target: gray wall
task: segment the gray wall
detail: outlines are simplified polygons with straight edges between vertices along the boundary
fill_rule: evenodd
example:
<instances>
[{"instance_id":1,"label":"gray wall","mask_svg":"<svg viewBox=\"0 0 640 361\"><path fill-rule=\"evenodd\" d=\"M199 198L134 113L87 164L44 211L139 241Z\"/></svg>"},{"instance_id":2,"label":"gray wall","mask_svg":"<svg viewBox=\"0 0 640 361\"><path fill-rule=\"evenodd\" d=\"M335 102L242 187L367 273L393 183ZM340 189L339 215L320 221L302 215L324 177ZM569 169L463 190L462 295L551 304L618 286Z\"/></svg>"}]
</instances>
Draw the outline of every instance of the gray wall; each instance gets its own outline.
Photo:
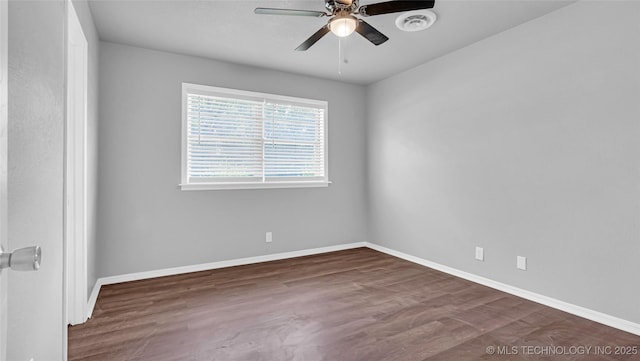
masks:
<instances>
[{"instance_id":1,"label":"gray wall","mask_svg":"<svg viewBox=\"0 0 640 361\"><path fill-rule=\"evenodd\" d=\"M87 111L87 197L87 263L88 267L87 288L87 298L88 300L97 279L96 241L97 243L97 205L98 179L97 153L98 149L98 83L99 39L97 33L87 1L73 0L73 4L81 24L83 31L88 43L88 88Z\"/></svg>"},{"instance_id":2,"label":"gray wall","mask_svg":"<svg viewBox=\"0 0 640 361\"><path fill-rule=\"evenodd\" d=\"M372 238L373 242L422 258L625 319L640 323L640 288L636 287L640 268L640 156L640 26L640 4L631 2L579 2L368 87L368 143ZM524 272L515 269L516 254L528 257L528 270ZM474 261L475 245L485 247L485 262Z\"/></svg>"},{"instance_id":3,"label":"gray wall","mask_svg":"<svg viewBox=\"0 0 640 361\"><path fill-rule=\"evenodd\" d=\"M64 1L10 1L9 6L9 98L8 221L9 246L13 249L38 244L42 247L43 256L41 269L37 272L9 272L8 322L8 360L61 360L63 356L63 321L62 317L63 293L63 143L65 92L65 45L64 41L65 5Z\"/></svg>"},{"instance_id":4,"label":"gray wall","mask_svg":"<svg viewBox=\"0 0 640 361\"><path fill-rule=\"evenodd\" d=\"M274 71L102 42L100 50L99 130L98 261L99 276L107 276L334 245L367 240L364 179L365 173L365 92L364 87ZM180 180L181 118L181 82L186 82L325 100L329 101L329 176L333 184L326 188L298 189L199 191L181 191L178 187ZM273 231L273 243L265 244L265 231Z\"/></svg>"}]
</instances>

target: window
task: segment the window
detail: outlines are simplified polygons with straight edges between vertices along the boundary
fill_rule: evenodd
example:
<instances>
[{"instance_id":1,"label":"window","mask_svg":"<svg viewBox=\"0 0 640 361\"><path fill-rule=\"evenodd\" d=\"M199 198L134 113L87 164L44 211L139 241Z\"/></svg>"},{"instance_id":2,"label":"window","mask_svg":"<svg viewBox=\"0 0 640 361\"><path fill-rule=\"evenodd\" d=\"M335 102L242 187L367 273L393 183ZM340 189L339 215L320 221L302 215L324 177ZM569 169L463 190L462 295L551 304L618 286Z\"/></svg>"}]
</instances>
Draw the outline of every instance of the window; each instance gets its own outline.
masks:
<instances>
[{"instance_id":1,"label":"window","mask_svg":"<svg viewBox=\"0 0 640 361\"><path fill-rule=\"evenodd\" d=\"M263 188L310 187L325 186L329 184L327 170L327 102L199 85L183 83L182 96L182 178L181 189L186 190Z\"/></svg>"}]
</instances>

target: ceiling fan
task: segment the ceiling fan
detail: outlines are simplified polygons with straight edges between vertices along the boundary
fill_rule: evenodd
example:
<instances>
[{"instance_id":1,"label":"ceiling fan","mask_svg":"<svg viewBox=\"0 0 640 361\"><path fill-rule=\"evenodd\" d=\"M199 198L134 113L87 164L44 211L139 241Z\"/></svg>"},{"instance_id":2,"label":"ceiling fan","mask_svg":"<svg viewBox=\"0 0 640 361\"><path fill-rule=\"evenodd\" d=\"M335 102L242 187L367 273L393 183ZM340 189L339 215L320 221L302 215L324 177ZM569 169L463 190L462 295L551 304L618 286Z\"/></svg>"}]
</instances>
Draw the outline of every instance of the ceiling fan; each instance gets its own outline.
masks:
<instances>
[{"instance_id":1,"label":"ceiling fan","mask_svg":"<svg viewBox=\"0 0 640 361\"><path fill-rule=\"evenodd\" d=\"M355 31L375 45L379 45L387 41L389 38L363 20L354 15L359 15L365 17L385 14L433 8L435 0L395 0L359 6L359 0L324 0L325 6L329 13L322 11L287 9L257 7L254 11L256 14L275 15L301 16L316 17L330 17L328 23L297 47L295 50L300 51L304 51L308 49L330 31L340 37L346 37Z\"/></svg>"}]
</instances>

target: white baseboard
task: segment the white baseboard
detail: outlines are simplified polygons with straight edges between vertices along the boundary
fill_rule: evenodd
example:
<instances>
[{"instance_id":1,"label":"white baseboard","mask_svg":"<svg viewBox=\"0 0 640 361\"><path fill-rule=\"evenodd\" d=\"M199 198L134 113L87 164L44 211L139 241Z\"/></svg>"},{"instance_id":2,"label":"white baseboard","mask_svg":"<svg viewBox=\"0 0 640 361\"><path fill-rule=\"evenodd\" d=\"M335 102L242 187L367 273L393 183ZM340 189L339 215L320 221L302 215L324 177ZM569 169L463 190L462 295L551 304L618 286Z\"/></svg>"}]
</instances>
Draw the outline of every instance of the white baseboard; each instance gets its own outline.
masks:
<instances>
[{"instance_id":1,"label":"white baseboard","mask_svg":"<svg viewBox=\"0 0 640 361\"><path fill-rule=\"evenodd\" d=\"M502 291L516 296L542 304L580 317L628 332L636 335L640 335L640 324L636 323L603 313L572 304L539 294L476 275L430 261L404 253L382 246L367 242L366 247L415 263L458 277Z\"/></svg>"},{"instance_id":2,"label":"white baseboard","mask_svg":"<svg viewBox=\"0 0 640 361\"><path fill-rule=\"evenodd\" d=\"M92 316L102 284L100 279L98 279L95 284L93 288L88 301L86 311L87 309L87 314L86 319L88 319Z\"/></svg>"},{"instance_id":3,"label":"white baseboard","mask_svg":"<svg viewBox=\"0 0 640 361\"><path fill-rule=\"evenodd\" d=\"M312 255L344 250L368 246L366 242L353 243L324 247L266 255L201 264L134 273L99 278L96 282L88 302L88 318L90 318L93 312L101 286L112 284L139 280L209 270L244 265L266 262Z\"/></svg>"}]
</instances>

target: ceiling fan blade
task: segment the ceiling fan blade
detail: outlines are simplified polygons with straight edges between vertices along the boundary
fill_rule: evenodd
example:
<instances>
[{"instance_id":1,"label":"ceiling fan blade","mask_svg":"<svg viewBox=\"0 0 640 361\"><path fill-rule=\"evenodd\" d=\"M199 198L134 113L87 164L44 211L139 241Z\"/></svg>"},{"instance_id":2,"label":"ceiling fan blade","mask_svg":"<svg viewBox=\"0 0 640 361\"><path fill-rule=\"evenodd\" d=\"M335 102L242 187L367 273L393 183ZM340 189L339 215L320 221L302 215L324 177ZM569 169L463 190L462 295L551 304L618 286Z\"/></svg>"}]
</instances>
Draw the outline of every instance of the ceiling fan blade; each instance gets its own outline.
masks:
<instances>
[{"instance_id":1,"label":"ceiling fan blade","mask_svg":"<svg viewBox=\"0 0 640 361\"><path fill-rule=\"evenodd\" d=\"M330 31L328 24L321 28L315 33L301 44L294 50L298 51L304 51L308 49L324 36Z\"/></svg>"},{"instance_id":2,"label":"ceiling fan blade","mask_svg":"<svg viewBox=\"0 0 640 361\"><path fill-rule=\"evenodd\" d=\"M415 10L429 9L434 7L435 0L398 0L396 1L389 1L361 6L358 10L359 14L363 16L371 16L392 13L403 12Z\"/></svg>"},{"instance_id":3,"label":"ceiling fan blade","mask_svg":"<svg viewBox=\"0 0 640 361\"><path fill-rule=\"evenodd\" d=\"M317 17L329 16L325 12L319 11L305 10L287 9L269 8L265 8L259 7L254 10L254 14L275 15L302 16Z\"/></svg>"},{"instance_id":4,"label":"ceiling fan blade","mask_svg":"<svg viewBox=\"0 0 640 361\"><path fill-rule=\"evenodd\" d=\"M383 34L366 22L364 20L358 19L358 24L355 30L357 32L368 40L372 43L377 46L387 41L389 38Z\"/></svg>"}]
</instances>

